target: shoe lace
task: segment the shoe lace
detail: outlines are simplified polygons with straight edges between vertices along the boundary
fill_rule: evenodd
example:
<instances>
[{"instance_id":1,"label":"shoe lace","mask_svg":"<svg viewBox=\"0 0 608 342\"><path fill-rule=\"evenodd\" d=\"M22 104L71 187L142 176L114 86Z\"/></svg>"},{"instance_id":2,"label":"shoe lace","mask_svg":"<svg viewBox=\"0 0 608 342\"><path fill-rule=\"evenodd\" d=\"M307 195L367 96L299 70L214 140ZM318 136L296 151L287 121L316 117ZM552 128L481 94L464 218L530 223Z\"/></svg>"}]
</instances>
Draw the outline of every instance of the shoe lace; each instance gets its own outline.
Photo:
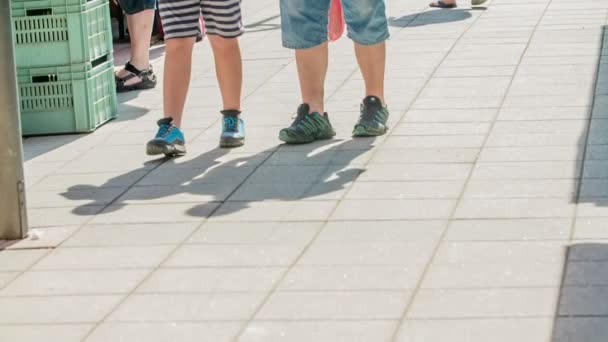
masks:
<instances>
[{"instance_id":1,"label":"shoe lace","mask_svg":"<svg viewBox=\"0 0 608 342\"><path fill-rule=\"evenodd\" d=\"M161 125L159 128L159 130L157 136L163 138L167 137L170 134L172 127L171 125Z\"/></svg>"},{"instance_id":2,"label":"shoe lace","mask_svg":"<svg viewBox=\"0 0 608 342\"><path fill-rule=\"evenodd\" d=\"M370 122L375 120L377 111L375 109L368 107L370 106L365 106L362 104L360 108L361 113L360 118L361 121L366 122Z\"/></svg>"},{"instance_id":3,"label":"shoe lace","mask_svg":"<svg viewBox=\"0 0 608 342\"><path fill-rule=\"evenodd\" d=\"M299 113L296 118L294 122L295 127L303 131L307 134L310 134L314 132L318 129L317 125L310 114L303 113Z\"/></svg>"},{"instance_id":4,"label":"shoe lace","mask_svg":"<svg viewBox=\"0 0 608 342\"><path fill-rule=\"evenodd\" d=\"M225 131L232 132L238 132L238 118L230 116L225 116L223 122Z\"/></svg>"}]
</instances>

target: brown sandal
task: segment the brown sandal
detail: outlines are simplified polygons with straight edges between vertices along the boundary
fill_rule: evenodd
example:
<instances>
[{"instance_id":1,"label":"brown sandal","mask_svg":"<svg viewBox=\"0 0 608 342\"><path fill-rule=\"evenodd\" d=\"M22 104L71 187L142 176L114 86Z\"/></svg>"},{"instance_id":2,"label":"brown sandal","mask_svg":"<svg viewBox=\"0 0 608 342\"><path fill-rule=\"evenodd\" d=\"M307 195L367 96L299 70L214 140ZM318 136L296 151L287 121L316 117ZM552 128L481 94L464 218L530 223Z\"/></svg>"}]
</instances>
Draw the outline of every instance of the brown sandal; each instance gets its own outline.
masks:
<instances>
[{"instance_id":1,"label":"brown sandal","mask_svg":"<svg viewBox=\"0 0 608 342\"><path fill-rule=\"evenodd\" d=\"M456 8L457 6L457 4L456 3L448 4L443 1L437 1L429 4L430 7L436 8L449 9Z\"/></svg>"}]
</instances>

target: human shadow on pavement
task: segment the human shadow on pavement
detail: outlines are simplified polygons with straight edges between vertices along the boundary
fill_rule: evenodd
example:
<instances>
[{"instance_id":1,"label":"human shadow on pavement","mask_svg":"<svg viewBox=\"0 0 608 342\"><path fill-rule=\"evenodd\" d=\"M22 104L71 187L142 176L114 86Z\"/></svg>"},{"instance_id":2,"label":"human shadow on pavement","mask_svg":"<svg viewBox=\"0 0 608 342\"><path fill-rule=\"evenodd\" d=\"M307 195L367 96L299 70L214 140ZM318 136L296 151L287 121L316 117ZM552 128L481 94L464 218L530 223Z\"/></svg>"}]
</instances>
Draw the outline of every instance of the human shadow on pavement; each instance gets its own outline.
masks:
<instances>
[{"instance_id":1,"label":"human shadow on pavement","mask_svg":"<svg viewBox=\"0 0 608 342\"><path fill-rule=\"evenodd\" d=\"M582 243L570 246L567 251L558 305L554 324L552 342L603 342L608 341L608 244L594 243Z\"/></svg>"},{"instance_id":2,"label":"human shadow on pavement","mask_svg":"<svg viewBox=\"0 0 608 342\"><path fill-rule=\"evenodd\" d=\"M206 216L220 204L229 201L231 205L221 210L221 215L227 215L246 208L253 202L280 200L285 201L308 199L324 199L344 189L364 171L361 163L352 162L373 148L375 139L371 138L362 138L343 141L335 140L295 146L282 145L277 149L270 149L251 155L240 157L238 150L218 149L211 150L191 159L187 156L181 158L167 159L156 167L150 168L159 161L149 161L140 168L110 179L99 187L83 184L72 186L62 194L66 199L91 201L73 209L73 213L80 215L90 215L86 209L92 205L105 205L104 214L120 210L127 205L173 203L192 203L192 207L186 213L191 216ZM108 204L107 198L99 197L98 192L81 190L97 190L126 183L142 174L146 175Z\"/></svg>"},{"instance_id":3,"label":"human shadow on pavement","mask_svg":"<svg viewBox=\"0 0 608 342\"><path fill-rule=\"evenodd\" d=\"M472 17L471 13L472 9L454 9L452 10L436 10L426 11L418 13L394 17L389 17L389 26L394 27L399 27L403 28L408 27L416 27L429 25L462 21Z\"/></svg>"},{"instance_id":4,"label":"human shadow on pavement","mask_svg":"<svg viewBox=\"0 0 608 342\"><path fill-rule=\"evenodd\" d=\"M589 122L588 127L578 140L578 151L577 160L581 163L576 165L575 174L580 177L580 183L578 191L574 193L572 203L585 204L597 207L608 207L608 81L608 26L604 26L602 35L600 37L601 41L595 83L590 100L591 105L588 115Z\"/></svg>"}]
</instances>

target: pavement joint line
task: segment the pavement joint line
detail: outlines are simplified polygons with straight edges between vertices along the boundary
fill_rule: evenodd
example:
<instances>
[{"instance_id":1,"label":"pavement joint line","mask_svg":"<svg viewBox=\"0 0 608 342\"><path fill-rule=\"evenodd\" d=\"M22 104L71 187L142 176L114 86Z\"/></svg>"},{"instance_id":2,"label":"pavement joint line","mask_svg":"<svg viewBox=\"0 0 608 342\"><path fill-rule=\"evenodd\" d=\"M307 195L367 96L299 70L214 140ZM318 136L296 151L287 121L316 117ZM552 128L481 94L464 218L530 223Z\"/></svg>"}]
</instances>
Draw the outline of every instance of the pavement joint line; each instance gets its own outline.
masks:
<instances>
[{"instance_id":1,"label":"pavement joint line","mask_svg":"<svg viewBox=\"0 0 608 342\"><path fill-rule=\"evenodd\" d=\"M595 141L591 136L590 130L588 129L580 135L582 140L585 139L585 144L579 144L575 146L574 144L569 145L534 145L534 144L518 145L518 144L501 145L501 146L488 146L488 142L495 130L499 129L497 126L499 122L528 122L532 120L505 120L501 118L501 114L505 108L515 110L524 110L525 107L530 111L535 108L541 109L549 106L548 100L546 105L521 106L526 103L522 101L531 101L534 96L513 99L517 101L516 106L512 108L507 100L512 97L509 93L521 93L520 85L516 78L523 74L531 77L551 77L552 74L542 70L542 73L528 73L536 67L540 67L539 63L543 62L542 58L547 58L547 63L551 63L556 70L550 72L557 73L560 67L569 68L570 66L579 68L580 67L592 66L587 64L591 63L586 57L585 60L579 60L573 57L577 56L563 56L564 62L572 64L554 64L553 63L559 63L560 56L547 56L527 57L526 54L528 52L533 53L538 50L539 45L543 49L551 39L550 42L557 38L561 41L560 35L560 29L580 30L581 25L592 25L594 27L598 26L598 23L573 23L575 28L561 27L566 25L557 25L560 27L551 27L546 21L552 22L562 16L556 16L556 12L565 17L570 9L554 9L554 7L559 7L560 5L551 0L545 0L542 4L539 3L537 12L535 4L532 11L533 14L528 17L537 19L536 26L529 32L524 32L527 43L517 43L518 45L525 45L526 47L519 60L513 73L510 75L510 82L508 88L505 91L504 96L497 96L502 97L502 101L499 106L490 108L493 113L496 111L498 112L494 116L493 120L481 121L479 122L491 123L490 130L484 134L475 134L485 137L482 145L469 148L457 147L457 149L470 149L478 152L476 156L470 156L465 159L472 160L471 162L450 162L449 164L474 165L475 167L467 170L468 174L466 179L450 180L449 179L428 179L428 180L410 179L410 180L379 180L387 177L379 177L378 181L365 181L359 180L360 173L352 179L349 177L348 182L342 186L345 190L342 194L337 193L334 199L317 199L309 202L307 198L294 198L293 200L283 200L289 204L284 204L292 208L292 204L288 202L296 202L305 200L315 206L314 201L320 205L331 202L332 204L327 209L331 209L331 212L322 218L314 221L307 221L302 223L319 222L314 227L309 227L314 229L310 230L305 239L301 238L296 241L304 241L305 243L294 242L294 244L289 244L290 242L279 242L283 247L295 249L291 251L297 253L306 244L305 249L314 248L313 242L324 241L322 232L327 231L332 223L341 222L427 222L427 221L439 221L442 222L437 233L432 235L441 235L439 238L433 238L432 241L436 243L431 243L433 246L430 246L424 250L432 253L427 261L423 260L419 264L426 267L420 275L416 272L412 280L413 282L417 281L417 287L413 289L411 299L402 306L400 305L394 316L398 315L403 308L406 310L401 318L397 317L395 319L385 320L396 323L398 325L394 328L391 322L390 331L393 332L393 337L397 339L400 338L400 329L403 329L404 324L407 326L409 321L428 321L437 318L438 320L449 320L456 321L461 319L469 320L472 316L465 317L452 317L455 314L448 312L437 316L450 316L450 317L435 317L430 319L425 316L432 316L434 313L418 315L417 310L410 307L415 306L417 309L419 301L415 299L420 296L417 291L436 289L422 286L429 280L430 274L433 272L432 266L434 259L438 258L438 249L446 245L445 244L476 243L493 243L498 246L505 247L511 243L517 244L517 243L529 244L531 245L553 243L567 246L569 243L584 243L586 241L604 243L607 240L600 237L601 233L598 232L594 234L592 232L585 234L592 237L586 239L576 239L576 227L575 221L593 218L589 216L579 217L579 214L594 214L596 218L606 214L601 211L595 212L584 211L591 206L596 199L608 198L608 196L583 196L583 180L594 180L590 184L595 184L595 180L608 181L608 174L604 177L585 177L585 168L592 167L595 171L596 167L602 167L603 163L608 162L608 159L592 159L596 151L603 154L603 147L608 146L608 144L590 145L591 140ZM357 198L347 199L349 194L354 194L354 188L358 184L374 183L375 182L415 183L419 182L461 182L464 184L460 190L460 195L458 197L451 196L447 197L436 196L436 197L419 197L396 199L396 198L387 197L384 200L391 201L391 200L398 201L401 200L404 204L409 201L457 200L454 207L447 208L448 212L451 211L449 217L437 218L386 219L388 220L350 219L333 220L336 212L346 201L358 201ZM504 196L490 196L490 197L467 197L466 194L467 187L471 186L477 179L475 171L478 164L483 167L486 166L499 165L512 165L517 168L526 164L527 162L532 167L538 167L524 178L517 177L501 171L498 174L508 175L511 178L508 179L506 177L494 177L485 178L479 180L482 182L501 182L501 180L512 180L517 182L559 180L566 184L566 181L574 181L574 190L577 192L571 196L561 196L562 195L543 197L533 196L504 197ZM411 109L416 100L420 100L420 93L429 87L429 82L436 78L443 63L445 65L446 59L449 59L454 50L458 50L459 44L491 44L489 38L484 40L482 36L486 30L500 31L501 29L505 28L509 31L510 27L517 27L516 25L498 25L503 22L500 21L511 17L511 12L505 14L499 18L491 15L490 13L483 13L472 20L466 20L465 25L449 25L451 32L464 30L464 32L458 37L449 37L447 35L441 35L441 31L435 38L446 43L451 43L451 47L445 54L442 51L442 59L439 63L433 58L434 72L424 77L419 77L413 82L419 83L416 80L422 78L427 81L423 85L416 85L419 93L405 104L405 101L402 105L400 101L398 106L398 115L395 115L395 120L403 125L404 123L406 128L408 124L419 124L433 123L435 124L439 123L435 121L428 122L408 121L410 110L432 111L437 109L423 108L423 109ZM515 239L522 234L511 234L506 236L508 239L494 239L491 236L494 234L481 234L482 237L490 238L489 240L475 239L479 234L466 234L470 238L459 240L454 238L462 235L451 235L454 232L458 233L456 225L457 222L466 222L466 221L491 221L509 220L509 221L520 220L524 221L535 221L535 220L560 220L559 230L550 232L546 229L534 230L535 234L539 236L538 239ZM247 243L232 244L232 243L202 243L203 244L189 243L188 241L177 241L175 243L162 244L163 242L148 244L148 245L126 244L126 245L100 245L65 246L65 242L72 238L73 235L77 234L90 225L90 219L81 224L78 223L70 226L77 229L55 247L30 248L35 249L43 249L47 251L34 261L33 265L28 266L28 270L22 271L9 272L12 274L12 277L4 277L2 286L0 288L1 291L14 283L18 279L22 279L23 273L25 272L37 272L38 270L31 269L53 254L53 248L60 247L63 248L104 248L105 247L124 248L140 247L145 248L146 246L171 246L166 248L167 251L173 249L164 260L174 255L178 249L185 246L223 246L223 245L259 246L261 248L268 245L274 245L265 243L266 241L254 242L250 244ZM487 200L489 203L498 203L493 201L526 199L531 201L539 201L540 213L546 213L544 209L549 209L548 206L543 205L543 203L551 203L550 201L563 201L578 202L573 205L573 216L560 217L567 214L571 210L566 210L566 212L553 215L540 216L539 211L530 211L527 213L525 211L511 211L509 207L503 209L507 210L493 210L490 214L484 214L483 210L480 215L478 212L467 211L466 215L460 215L459 206L463 200L473 201L472 203L485 203ZM258 168L271 165L274 166L269 157L282 152L301 152L300 150L286 151L280 147L283 145L278 145L273 151L270 148L264 152L269 152L268 158L266 158L256 166L254 170L248 173L243 183L239 183L232 193L225 200L210 201L219 204L211 210L207 218L201 218L194 221L185 220L180 222L197 222L197 227L191 231L190 235L211 229L211 224L234 224L235 222L243 222L243 219L240 220L231 219L229 216L219 218L222 220L213 220L213 217L224 205L229 205L229 203L252 203L260 201L255 199L235 201L230 200L230 197L237 197L234 195L240 189L242 190L246 181L252 178ZM352 163L341 165L340 167L348 167L355 168L370 167L391 167L395 165L405 165L404 168L408 168L408 165L435 165L440 168L446 163L441 162L417 162L379 163L373 161L373 157L380 153L401 153L404 149L387 149L387 139L380 142L381 143L374 147L372 158L369 158L365 163ZM147 279L153 277L153 273L163 269L205 269L206 268L233 268L229 266L217 265L216 266L201 266L201 267L163 267L162 264L164 261L158 264L150 265L152 267L124 268L127 269L139 269L142 275L145 275L144 279L138 282L136 288L141 288ZM339 86L331 87L331 95L328 97L328 100L348 92L351 97L355 89L350 89L354 85L351 83L347 83L356 78L357 67L348 75L341 72L334 78L343 80ZM529 155L544 153L542 148L546 148L557 160L540 160L527 158L528 160L509 160L500 156L508 155L509 153L517 153L516 151L525 151L526 148L538 148L539 149L529 153ZM255 263L251 266L235 266L234 268L273 268L277 271L277 276L281 276L281 280L277 284L284 282L284 279L289 277L289 272L292 272L294 267L297 267L297 260L294 262L286 262L285 265L268 265L268 266L260 265L260 263ZM275 319L256 319L256 313L246 322L244 319L232 319L228 321L238 322L241 328L238 337L245 333L245 336L249 336L247 333L250 322L264 322L264 321L289 322L294 322L310 321L305 319L283 319L279 316ZM314 292L318 290L284 290L278 288L278 285L268 291L265 290L257 291L257 293L267 294L266 297L257 299L263 299L257 310L265 312L265 307L272 298L278 291L283 292ZM587 109L585 119L558 119L564 121L564 125L566 121L578 120L579 121L586 121L586 127L589 128L600 119L594 119L588 115L592 114L593 107L596 105L596 99L593 99L591 106L558 106L562 108L565 114L567 108L584 108ZM571 171L570 168L575 168L576 170L572 177L545 178L543 177L543 170L550 171L549 168L560 167L567 171ZM121 303L118 304L112 310L101 322L87 322L87 325L95 323L95 326L89 332L88 335L95 334L100 324L108 323L106 319L110 315L116 314L116 310L120 310L124 304L130 297L128 295L125 298L117 298ZM251 35L256 38L250 40L249 43L253 42L258 44L265 43L268 39L273 41L279 38L276 32L260 32ZM467 291L487 290L490 291L498 288L509 290L521 287L504 286L504 287L488 287L489 288L475 287L475 284L463 288L450 288L448 283L447 288L441 288L447 291ZM323 322L333 322L333 321L370 321L370 319L344 320L344 319L333 320L336 315L330 313L312 315L314 317L311 321ZM407 26L401 27L393 33L397 38L402 38L399 43L408 43L413 41L415 44L419 44L412 39L417 39L406 34ZM577 147L580 155L580 148L585 148L582 157L570 160L570 157L562 159L562 148L574 150ZM253 87L247 87L246 96L262 96L267 93L267 89L263 90L261 88L270 82L267 80L258 85L254 90L250 92ZM264 72L256 73L256 80L264 78L259 76L274 75L270 78L280 75L282 80L287 74L282 73L275 68L266 68ZM451 149L450 147L427 146L427 147L411 147L404 150L422 151L432 149L432 150L444 150L447 152ZM199 133L196 136L200 138L203 135L211 131L214 126L217 126L218 119L208 124L196 132ZM113 136L123 131L130 131L135 126L129 125L130 129L122 123L119 123L115 129L111 129L109 136ZM302 222L296 220L290 221L288 217L282 217L283 219L277 220L272 218L257 217L268 221L254 221L257 223L263 223L263 222L283 223L283 222ZM397 141L413 136L432 136L432 135L397 135L398 132L389 131L387 135L389 137L398 137ZM94 225L111 226L121 224L120 222L128 221L129 218L120 219L119 216L117 222L114 223L95 223ZM272 56L277 56L275 51L269 51L268 53L265 53L269 58L261 58L262 54L251 55L260 57L260 60L274 59ZM488 36L498 36L500 45L508 45L499 38L503 38L506 41L509 39L501 36L498 33L494 34L489 32ZM608 8L602 7L600 14L606 18L605 23L608 24ZM534 120L536 123L555 121L559 118L543 118ZM71 161L65 161L61 164L61 167L55 170L50 175L54 175L58 170L66 168ZM504 202L518 209L522 204L521 201L518 202ZM332 169L333 165L327 165L327 163L317 165L325 170ZM43 177L35 177L36 182L41 182L51 176L45 174ZM365 240L372 244L382 244L383 241L377 241L372 238ZM587 42L587 37L596 37L596 35L576 35L576 37L584 38L585 42ZM491 158L494 153L500 153L498 160L485 160ZM310 188L320 183L321 181L309 183L307 192L310 192ZM563 45L574 43L576 40L572 39L566 39L568 42L553 45ZM491 320L491 319L504 319L501 317L487 317L473 318ZM562 285L551 286L551 293L556 288L561 289L564 283L562 278ZM188 203L201 203L197 201L190 201L190 202L171 202L182 204L186 207ZM136 185L142 181L139 179L129 188L142 187L142 185ZM494 6L500 12L503 8L507 8L510 11L509 7L501 7L502 3ZM321 264L307 265L311 267L329 267L330 265L321 265ZM523 286L521 288L533 291L531 288L539 288L538 286ZM433 37L425 35L423 31L422 35L418 37L427 40ZM54 220L47 221L50 227L37 227L38 228L52 228ZM307 252L303 249L297 259L303 258ZM119 195L110 202L116 204L122 195ZM539 319L546 319L545 312L550 310L544 310L540 312L542 317ZM595 73L595 89L598 85L598 73ZM152 172L159 167L158 165L141 178L148 177L150 172ZM369 291L387 292L381 289L368 289ZM163 318L152 319L151 322L161 322ZM414 52L411 57L422 57L424 54L415 54ZM449 138L452 134L442 134L438 136ZM108 136L101 136L99 140L107 141ZM343 266L362 266L352 262L348 265ZM409 315L413 314L418 317L408 317L408 310L415 312L409 313ZM143 203L130 204L132 207L137 207L139 204L147 204L144 202ZM446 107L441 109L458 110L458 108ZM472 134L455 134L453 136L467 136ZM62 207L56 207L65 209L71 208L69 204ZM354 292L367 291L366 289L356 290L354 289L351 290ZM517 32L518 40L525 37ZM203 141L200 141L205 149L208 144ZM209 292L188 292L188 293L204 294ZM456 122L448 121L444 123L454 125ZM73 294L74 296L85 296L89 294ZM199 54L199 57L204 56L206 60L208 54ZM293 63L289 63L282 68L293 66ZM250 217L249 212L243 214L243 217ZM254 44L247 44L249 48L255 48ZM282 60L293 60L292 58L277 58ZM492 191L492 193L505 193L505 191ZM500 217L492 217L492 213L501 215ZM599 285L599 288L607 288L608 285ZM319 289L318 292L332 292L332 290L327 291ZM218 291L220 293L232 293L231 291ZM94 141L96 145L94 147L99 147L100 142ZM398 292L406 289L387 290ZM476 315L485 315L487 313L477 312ZM460 108L463 110L476 110L471 108ZM108 205L102 205L102 213ZM45 209L55 208L55 207L36 207ZM493 312L486 315L492 315L492 313L501 315L500 312ZM354 63L350 62L342 64L348 66ZM288 96L295 95L291 89ZM398 44L399 49L407 44ZM254 151L262 150L257 145ZM474 216L479 216L482 214L487 217L479 218ZM382 265L366 265L369 267L382 266ZM604 64L597 63L596 69ZM571 223L569 227L571 229L565 229L568 223ZM181 240L184 235L180 234L178 240ZM138 318L136 316L126 319L129 320ZM544 9L540 14L540 7L544 6ZM345 129L345 126L340 125L340 130ZM516 214L515 217L510 217L512 212ZM490 23L495 20L497 21L496 25ZM496 77L509 77L509 75L500 76L498 75ZM335 57L344 58L344 54ZM241 291L247 294L253 291ZM146 292L146 294L153 294L157 292ZM120 171L115 173L121 174L126 171ZM67 271L75 271L74 269L68 268ZM567 237L566 231L569 231L570 236ZM608 317L608 315L600 315L599 317ZM509 317L505 319L516 319L515 317ZM407 12L414 10L408 7ZM265 12L262 9L255 13ZM471 121L460 121L471 124ZM93 217L99 218L100 215L93 215ZM408 25L414 22L414 20L408 22ZM413 71L407 72L407 74L413 74ZM395 84L401 84L403 81L399 81ZM46 190L48 193L56 190ZM162 203L168 203L161 198ZM277 112L275 115L278 116L282 114ZM275 0L265 2L269 4ZM563 34L570 38L570 34ZM288 165L297 166L298 163ZM399 202L393 202L393 204L398 205ZM90 271L98 270L94 267ZM594 317L593 315L586 315L587 317ZM453 217L457 214L462 217ZM603 217L602 220L608 219L608 217ZM445 283L439 283L439 285L446 285ZM606 28L602 32L606 34ZM585 49L590 43L586 43ZM604 56L600 56L600 62ZM342 112L354 112L355 110ZM542 202L544 199L550 202ZM157 294L165 294L163 291ZM579 206L578 203L580 201L583 201ZM534 51L529 51L528 49L534 49ZM166 290L167 286L161 288ZM28 297L27 295L17 297ZM202 322L197 320L191 322ZM511 5L505 2L504 5ZM585 57L585 54L578 57ZM50 201L47 198L45 203ZM1 294L0 297L7 297ZM80 318L74 317L77 321ZM317 315L324 318L317 318ZM487 66L487 68L492 68L492 66ZM162 219L172 219L163 217ZM81 268L83 272L86 268ZM106 293L101 295L111 295ZM235 329L240 327L235 325ZM147 126L147 120L144 120ZM508 134L517 134L517 132ZM467 154L476 154L467 152ZM584 165L590 162L590 165ZM360 204L364 206L365 202ZM585 315L576 317L585 317ZM547 327L547 333L550 334ZM385 332L388 334L388 328ZM351 234L349 237L354 238ZM431 250L434 245L435 249ZM459 73L467 71L459 71ZM362 217L370 217L370 216L362 216ZM527 217L527 216L535 216L535 217ZM150 223L158 223L158 222L150 222ZM54 297L51 293L50 297ZM530 318L538 318L538 317L530 317ZM290 75L292 70L289 70ZM409 78L404 78L405 81ZM575 173L579 176L574 176ZM323 207L328 207L324 204ZM516 314L514 311L511 314ZM580 32L580 31L573 31L573 32ZM597 96L601 94L594 94ZM422 116L424 112L420 113ZM605 120L608 118L601 118ZM39 215L35 217L40 218ZM314 235L312 238L308 237ZM482 268L489 265L482 266ZM100 269L100 270L107 270L107 269ZM541 286L540 288L547 288ZM505 293L512 293L512 292L505 292ZM44 295L39 296L48 297ZM559 317L559 310L557 313ZM338 103L339 106L342 102ZM482 17L483 14L487 14ZM480 50L481 54L483 50ZM208 77L211 78L211 74ZM592 80L588 80L590 83ZM534 135L534 131L531 134ZM358 240L356 241L364 243ZM52 271L56 271L54 268ZM169 286L169 289L173 288ZM408 289L412 288L408 286ZM166 294L172 294L168 292ZM67 296L73 296L69 294ZM253 303L255 305L259 303ZM603 43L605 46L606 42ZM559 236L564 236L561 238Z\"/></svg>"},{"instance_id":2,"label":"pavement joint line","mask_svg":"<svg viewBox=\"0 0 608 342\"><path fill-rule=\"evenodd\" d=\"M410 300L407 304L402 315L400 323L391 340L393 342L397 342L400 332L400 326L405 323L412 308L418 294L434 260L435 260L440 247L446 239L450 227L463 196L472 177L476 168L474 166L469 172L468 176L464 183L460 198L453 207L447 225L444 229L426 267L423 271L413 292ZM519 62L502 97L500 105L497 109L493 120L481 148L483 150L487 143L495 125L498 117L507 99L509 93L519 69L536 31L542 19L547 12L553 0L549 0L545 7L543 12L538 19L537 23L528 37L526 47L519 57ZM450 51L451 52L466 33L473 28L475 24L487 11L478 16L458 38ZM475 161L475 165L478 162L480 154L477 154ZM438 67L448 58L446 57L439 65ZM436 69L434 73L438 73Z\"/></svg>"},{"instance_id":3,"label":"pavement joint line","mask_svg":"<svg viewBox=\"0 0 608 342\"><path fill-rule=\"evenodd\" d=\"M175 247L164 259L141 280L137 286L133 288L131 292L127 294L100 320L95 324L83 338L82 341L84 341L104 322L141 286L148 280L161 265L174 255L176 251L198 231L204 225L208 218L205 218L195 229L178 244ZM100 212L102 212L148 175L154 170L165 163L161 162L153 168L147 172L134 183L129 186L127 190L117 197ZM250 178L253 173L263 164L263 162L254 167L253 171L229 194L228 197L238 190L246 180ZM255 93L255 91L263 86L265 82L261 82L259 86L249 94L244 97L242 101L245 102L247 98ZM290 64L287 64L277 71L265 80L269 80ZM221 203L209 213L208 217L210 217L221 207ZM216 121L210 124L209 128L199 134L199 136L205 133L212 126L220 120L219 117ZM68 238L72 237L84 227L84 224L72 234ZM93 215L87 222L87 223L94 219L95 215ZM265 162L272 154L271 152L265 159ZM166 158L165 162L170 159Z\"/></svg>"},{"instance_id":4,"label":"pavement joint line","mask_svg":"<svg viewBox=\"0 0 608 342\"><path fill-rule=\"evenodd\" d=\"M295 266L303 257L317 240L322 232L323 232L337 209L355 184L356 178L348 185L345 192L340 195L340 197L322 225L306 246L302 250L301 252L291 264L288 269L284 272L269 292L267 296L265 296L250 317L247 322L239 331L231 341L236 342L242 337L250 323L256 320L255 318L261 311L278 289L280 285ZM359 68L355 67L351 74L345 78L343 82L337 87L333 93L329 95L326 101L331 101L332 97L338 93L341 89L357 72ZM367 166L378 152L380 148L386 141L385 138L380 144L373 149L371 153L373 155L363 164L363 168ZM407 107L399 116L399 120L396 125L400 123L404 118L409 106L405 106ZM418 95L421 93L424 86L419 89ZM431 77L427 77L427 83L430 81ZM332 167L329 164L327 168ZM390 136L391 132L386 135ZM362 173L360 172L357 177Z\"/></svg>"},{"instance_id":5,"label":"pavement joint line","mask_svg":"<svg viewBox=\"0 0 608 342\"><path fill-rule=\"evenodd\" d=\"M160 269L163 264L168 260L199 230L203 228L208 219L212 217L226 201L219 201L220 205L213 209L206 219L201 222L199 226L190 234L185 238L153 269L146 275L132 291L125 295L123 299L118 302L101 320L97 322L85 336L82 341L84 341L102 324L132 295L154 274L156 270ZM270 153L269 153L261 163L255 166L245 179L226 197L227 199L239 190L244 183L279 149L275 149ZM257 88L247 95L243 101L248 97L252 95L266 83L262 82ZM269 80L290 64L288 64L266 79ZM151 171L147 173L135 183L131 185L130 189L142 179L150 173ZM160 167L163 163L161 163L153 169ZM215 122L219 122L218 118ZM201 135L205 133L206 132L202 132ZM115 199L116 201L120 196Z\"/></svg>"},{"instance_id":6,"label":"pavement joint line","mask_svg":"<svg viewBox=\"0 0 608 342\"><path fill-rule=\"evenodd\" d=\"M204 220L169 253L158 265L147 274L131 292L127 294L100 320L95 324L83 338L82 341L84 341L124 303L144 282L148 280L161 265L174 255L176 251L202 227L205 223L221 206L221 204L214 208ZM171 158L165 158L165 160L149 170L136 181L128 186L127 189L118 196L111 202L102 209L101 213L113 204L122 196L152 172L167 162ZM228 196L228 197L235 193L251 176L272 154L272 153L265 157L264 161L258 165L254 167L252 171L248 175ZM72 237L81 230L82 230L84 226L92 221L97 215L92 215L90 219L71 234L65 241ZM249 94L244 97L242 101L245 102L247 98L255 93L255 91L263 86L265 82L261 82L259 86ZM220 117L210 124L208 128L199 134L199 136L203 134L219 121L220 121ZM287 64L281 68L266 79L269 80L290 64ZM5 285L6 288L12 281ZM29 268L31 269L37 262Z\"/></svg>"},{"instance_id":7,"label":"pavement joint line","mask_svg":"<svg viewBox=\"0 0 608 342\"><path fill-rule=\"evenodd\" d=\"M112 307L103 318L95 323L95 324L84 337L81 341L84 341L91 336L98 327L107 321L110 316L115 312L133 295L134 295L143 284L150 279L153 274L166 262L177 253L176 252L197 232L204 227L205 223L218 211L222 204L220 204L214 208L202 222L189 234L169 252L166 257L161 260L158 264L147 273L137 285ZM229 197L235 193L261 166L263 162L254 167L252 172L248 174L232 192L227 196ZM264 160L265 162L272 154L267 155Z\"/></svg>"},{"instance_id":8,"label":"pavement joint line","mask_svg":"<svg viewBox=\"0 0 608 342\"><path fill-rule=\"evenodd\" d=\"M111 201L108 204L104 205L100 212L97 214L93 215L82 224L71 234L67 237L64 241L68 240L79 232L83 227L87 225L99 214L103 213L103 211L114 204L119 199L136 186L141 181L154 171L159 168L172 158L164 158L156 160L160 162L155 163L151 168L144 170L144 174L136 180L131 184L127 186L125 190L123 191ZM204 134L213 126L220 121L219 117L197 136L195 138ZM285 66L267 79L268 80L275 76L279 72L287 66ZM243 101L245 101L247 98L255 93L255 90L249 94L244 97ZM256 90L263 86L264 82L262 82L256 89ZM108 140L111 136L110 134L104 141ZM57 246L54 248L60 247L63 242ZM95 148L97 146L93 146L91 149ZM255 172L256 168L251 172ZM219 208L218 206L213 212ZM212 70L212 67L208 68ZM209 217L212 215L210 213Z\"/></svg>"},{"instance_id":9,"label":"pavement joint line","mask_svg":"<svg viewBox=\"0 0 608 342\"><path fill-rule=\"evenodd\" d=\"M46 249L46 253L45 253L40 257L31 265L23 270L19 271L17 271L14 277L3 285L4 286L0 286L0 292L1 292L9 286L19 278L25 273L29 271L39 262L50 254L56 248L52 247L53 248L46 247L48 248L44 248L30 249L33 250L37 250ZM0 250L0 252L2 251L4 250Z\"/></svg>"},{"instance_id":10,"label":"pavement joint line","mask_svg":"<svg viewBox=\"0 0 608 342\"><path fill-rule=\"evenodd\" d=\"M324 230L330 220L331 216L335 213L341 202L355 182L356 177L348 186L345 192L340 195L340 199L331 201L336 203L328 215L326 220L322 220L323 224L318 228L315 234L305 246L301 250L301 251L295 259L279 277L273 286L262 299L245 323L231 341L236 342L239 340L246 331L247 327L255 320L255 318L276 292L281 284L284 282L288 275L308 251L313 244ZM341 85L337 87L335 91L328 96L328 102L332 97L332 96L338 93L341 87L345 85L350 78L359 70L355 68L350 75L345 78ZM372 156L368 161L372 159L375 152L372 152ZM333 165L327 165L326 169ZM273 155L278 149L272 153ZM365 162L364 166L368 164Z\"/></svg>"}]
</instances>

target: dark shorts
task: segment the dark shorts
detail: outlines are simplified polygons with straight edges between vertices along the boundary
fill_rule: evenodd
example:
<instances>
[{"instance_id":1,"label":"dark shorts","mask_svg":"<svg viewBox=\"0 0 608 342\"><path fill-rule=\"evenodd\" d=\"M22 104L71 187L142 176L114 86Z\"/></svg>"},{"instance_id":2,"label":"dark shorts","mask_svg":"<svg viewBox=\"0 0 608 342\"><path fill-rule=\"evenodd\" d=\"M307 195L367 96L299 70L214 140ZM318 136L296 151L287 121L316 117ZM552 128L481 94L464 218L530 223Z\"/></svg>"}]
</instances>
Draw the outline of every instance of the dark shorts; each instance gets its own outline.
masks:
<instances>
[{"instance_id":1,"label":"dark shorts","mask_svg":"<svg viewBox=\"0 0 608 342\"><path fill-rule=\"evenodd\" d=\"M128 15L136 14L143 11L147 9L156 9L156 0L118 0L119 3L123 11Z\"/></svg>"}]
</instances>

